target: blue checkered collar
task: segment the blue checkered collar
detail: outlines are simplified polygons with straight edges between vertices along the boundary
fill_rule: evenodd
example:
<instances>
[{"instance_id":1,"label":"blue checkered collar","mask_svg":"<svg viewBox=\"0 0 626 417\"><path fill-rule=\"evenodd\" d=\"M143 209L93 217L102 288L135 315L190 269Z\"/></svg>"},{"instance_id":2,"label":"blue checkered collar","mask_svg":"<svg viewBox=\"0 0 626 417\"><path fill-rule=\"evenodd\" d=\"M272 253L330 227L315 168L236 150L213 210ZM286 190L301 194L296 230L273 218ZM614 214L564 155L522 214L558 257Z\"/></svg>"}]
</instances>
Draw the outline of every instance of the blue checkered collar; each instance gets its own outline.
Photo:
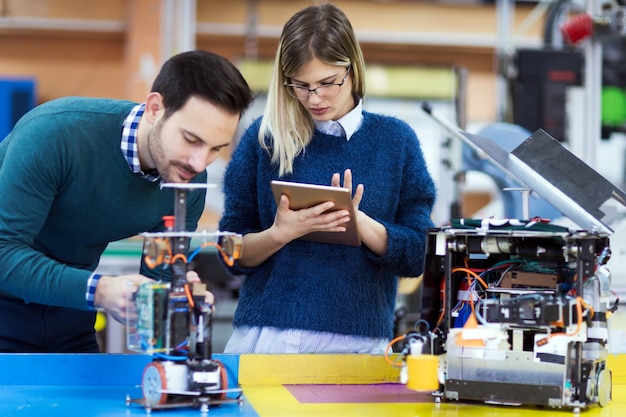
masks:
<instances>
[{"instance_id":1,"label":"blue checkered collar","mask_svg":"<svg viewBox=\"0 0 626 417\"><path fill-rule=\"evenodd\" d=\"M156 172L146 174L141 169L138 152L137 140L138 130L141 118L145 110L145 102L134 107L124 121L121 142L121 150L125 157L132 172L152 182L160 181L160 175Z\"/></svg>"}]
</instances>

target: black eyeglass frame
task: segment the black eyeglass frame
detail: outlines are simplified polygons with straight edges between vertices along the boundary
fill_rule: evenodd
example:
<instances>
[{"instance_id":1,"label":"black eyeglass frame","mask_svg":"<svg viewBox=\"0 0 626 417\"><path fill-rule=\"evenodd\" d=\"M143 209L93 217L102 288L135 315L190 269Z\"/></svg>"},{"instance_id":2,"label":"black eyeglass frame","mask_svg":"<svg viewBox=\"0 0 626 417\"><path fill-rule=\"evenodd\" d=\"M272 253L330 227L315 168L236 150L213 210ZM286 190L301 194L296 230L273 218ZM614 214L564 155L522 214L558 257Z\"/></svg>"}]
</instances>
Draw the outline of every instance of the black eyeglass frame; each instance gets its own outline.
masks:
<instances>
[{"instance_id":1,"label":"black eyeglass frame","mask_svg":"<svg viewBox=\"0 0 626 417\"><path fill-rule=\"evenodd\" d=\"M339 83L335 83L323 84L313 89L310 89L304 86L296 84L286 83L285 81L284 85L288 90L289 93L292 97L301 101L306 100L310 98L311 93L315 93L319 97L324 97L329 98L336 97L339 93L341 88L345 83L351 71L351 66L347 66L347 70L345 75ZM318 89L322 89L328 88L333 86L338 86L337 94L333 96L319 96ZM301 98L296 95L295 89L302 91L307 91L307 96Z\"/></svg>"}]
</instances>

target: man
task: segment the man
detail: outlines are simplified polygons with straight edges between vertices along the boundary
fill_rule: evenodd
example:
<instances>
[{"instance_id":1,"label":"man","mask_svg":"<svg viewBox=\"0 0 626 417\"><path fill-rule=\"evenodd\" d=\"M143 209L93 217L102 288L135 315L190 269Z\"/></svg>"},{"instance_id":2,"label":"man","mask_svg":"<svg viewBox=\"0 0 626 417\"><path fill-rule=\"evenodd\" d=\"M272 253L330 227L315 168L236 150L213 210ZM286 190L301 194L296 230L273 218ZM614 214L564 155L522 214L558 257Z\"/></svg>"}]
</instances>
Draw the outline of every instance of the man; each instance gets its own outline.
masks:
<instances>
[{"instance_id":1,"label":"man","mask_svg":"<svg viewBox=\"0 0 626 417\"><path fill-rule=\"evenodd\" d=\"M206 51L197 50L174 55L163 65L144 103L139 104L122 100L70 97L50 101L28 112L0 144L0 321L0 352L98 352L94 326L96 308L103 308L118 321L125 322L129 287L132 292L142 283L159 276L142 264L140 275L103 276L93 273L108 243L149 231L163 231L162 216L174 213L173 189L159 187L161 183L207 182L206 168L233 139L241 116L252 101L251 90L239 71L226 59ZM193 191L189 196L186 216L187 230L194 230L204 208L205 191ZM199 280L196 274L187 279Z\"/></svg>"}]
</instances>

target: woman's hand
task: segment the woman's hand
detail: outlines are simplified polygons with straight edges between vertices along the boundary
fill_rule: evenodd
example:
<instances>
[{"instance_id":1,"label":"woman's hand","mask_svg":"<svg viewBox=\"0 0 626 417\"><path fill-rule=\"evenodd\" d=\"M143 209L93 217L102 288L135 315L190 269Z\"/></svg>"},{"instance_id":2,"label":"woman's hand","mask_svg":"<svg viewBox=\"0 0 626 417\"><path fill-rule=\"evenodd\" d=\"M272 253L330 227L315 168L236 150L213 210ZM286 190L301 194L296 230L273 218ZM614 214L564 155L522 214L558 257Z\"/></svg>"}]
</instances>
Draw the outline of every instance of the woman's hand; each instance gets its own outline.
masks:
<instances>
[{"instance_id":1,"label":"woman's hand","mask_svg":"<svg viewBox=\"0 0 626 417\"><path fill-rule=\"evenodd\" d=\"M358 184L352 198L355 213L358 213L360 203L362 199L364 191L364 187L363 184ZM352 174L350 169L346 169L344 172L343 187L349 190L352 196L352 189L353 185L352 180ZM341 187L340 180L340 173L334 173L331 180L331 185L335 187Z\"/></svg>"},{"instance_id":2,"label":"woman's hand","mask_svg":"<svg viewBox=\"0 0 626 417\"><path fill-rule=\"evenodd\" d=\"M364 188L363 184L358 184L352 198L354 209L357 217L356 219L357 227L362 243L377 255L381 256L387 251L388 237L386 228L379 222L375 220L359 209L360 204L362 200L364 192ZM352 174L350 169L346 169L343 174L343 187L348 189L352 194L353 181ZM340 173L334 173L331 180L331 186L340 187Z\"/></svg>"},{"instance_id":3,"label":"woman's hand","mask_svg":"<svg viewBox=\"0 0 626 417\"><path fill-rule=\"evenodd\" d=\"M272 233L273 240L285 244L300 237L312 232L342 232L346 230L345 224L349 221L349 212L346 210L339 210L328 212L336 203L330 201L319 204L310 208L295 210L289 208L289 199L286 195L282 195L278 205L274 223L270 229Z\"/></svg>"}]
</instances>

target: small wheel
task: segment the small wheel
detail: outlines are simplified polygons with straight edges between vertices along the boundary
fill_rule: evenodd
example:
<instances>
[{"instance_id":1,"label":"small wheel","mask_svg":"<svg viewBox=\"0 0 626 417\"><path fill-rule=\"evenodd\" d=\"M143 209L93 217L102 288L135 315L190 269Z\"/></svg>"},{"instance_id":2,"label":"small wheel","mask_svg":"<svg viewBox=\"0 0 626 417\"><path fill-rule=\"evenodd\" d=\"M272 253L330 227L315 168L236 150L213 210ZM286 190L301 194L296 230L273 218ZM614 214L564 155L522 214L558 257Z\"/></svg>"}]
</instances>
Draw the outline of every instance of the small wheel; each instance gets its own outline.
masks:
<instances>
[{"instance_id":1,"label":"small wheel","mask_svg":"<svg viewBox=\"0 0 626 417\"><path fill-rule=\"evenodd\" d=\"M142 390L146 407L151 407L158 404L165 404L168 396L165 390L167 390L167 382L165 369L159 362L152 362L145 367L142 378Z\"/></svg>"},{"instance_id":2,"label":"small wheel","mask_svg":"<svg viewBox=\"0 0 626 417\"><path fill-rule=\"evenodd\" d=\"M596 379L597 379L598 405L602 407L606 406L610 402L612 394L612 376L611 371L607 369L602 369L598 374Z\"/></svg>"},{"instance_id":3,"label":"small wheel","mask_svg":"<svg viewBox=\"0 0 626 417\"><path fill-rule=\"evenodd\" d=\"M226 369L222 362L216 359L213 360L218 364L220 373L220 385L221 383L220 389L224 390L225 391L228 387L228 377ZM227 392L223 392L219 395L218 400L222 401L226 400L227 396Z\"/></svg>"}]
</instances>

